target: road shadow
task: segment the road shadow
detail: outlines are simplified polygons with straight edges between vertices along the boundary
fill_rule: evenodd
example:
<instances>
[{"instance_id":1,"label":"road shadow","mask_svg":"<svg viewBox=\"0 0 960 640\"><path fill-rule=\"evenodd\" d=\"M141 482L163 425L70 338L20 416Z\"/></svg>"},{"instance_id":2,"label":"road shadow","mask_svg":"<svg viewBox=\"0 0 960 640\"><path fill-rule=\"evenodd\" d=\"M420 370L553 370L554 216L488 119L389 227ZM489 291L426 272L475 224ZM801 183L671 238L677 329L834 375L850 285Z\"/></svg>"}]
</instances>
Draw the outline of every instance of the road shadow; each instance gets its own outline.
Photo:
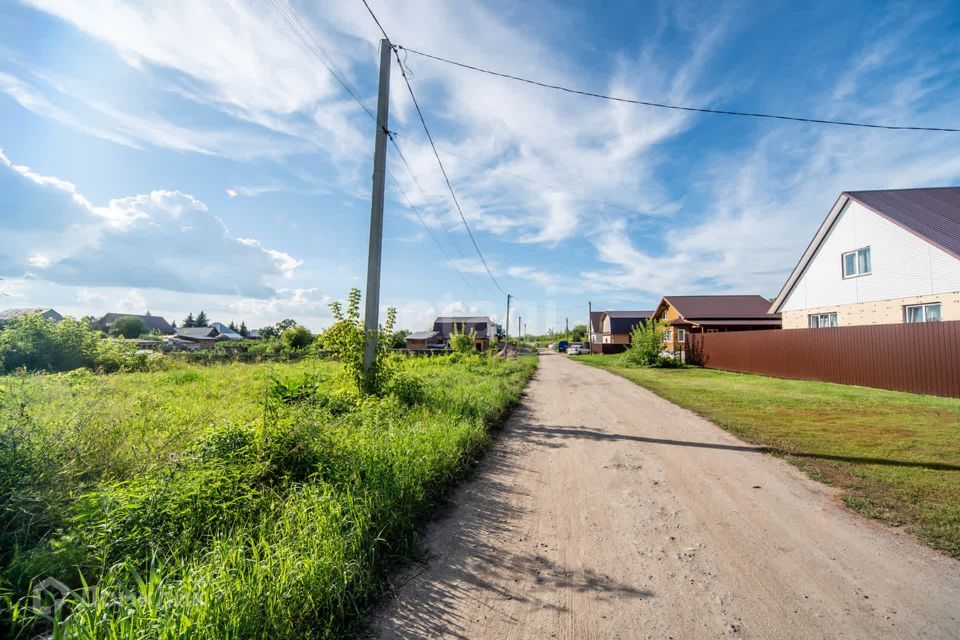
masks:
<instances>
[{"instance_id":1,"label":"road shadow","mask_svg":"<svg viewBox=\"0 0 960 640\"><path fill-rule=\"evenodd\" d=\"M868 464L920 468L942 471L960 471L960 465L928 461L913 461L861 456L853 456L797 451L759 445L737 445L691 441L622 434L581 426L555 426L529 425L520 436L530 441L542 440L545 446L563 446L562 440L575 439L606 441L628 441L652 444L755 453L768 453L781 456L787 456L862 464Z\"/></svg>"},{"instance_id":2,"label":"road shadow","mask_svg":"<svg viewBox=\"0 0 960 640\"><path fill-rule=\"evenodd\" d=\"M638 584L620 581L588 567L570 567L549 556L551 550L541 547L538 540L522 540L526 530L519 525L529 516L529 494L518 485L517 477L535 472L524 466L524 461L539 447L554 446L548 439L527 437L537 429L527 409L519 408L496 437L494 445L471 479L456 491L443 515L429 526L425 538L428 543L427 554L435 554L422 566L405 568L390 578L393 595L372 617L371 638L467 638L465 615L476 616L482 607L488 608L485 613L509 618L509 607L496 608L498 602L529 602L532 607L565 611L551 600L538 597L539 590L567 590L590 597L598 601L653 597L654 593ZM475 604L466 615L462 605L465 600ZM525 552L514 552L518 538ZM483 601L476 599L477 590L485 593ZM539 588L518 588L529 583ZM524 620L514 620L519 626Z\"/></svg>"}]
</instances>

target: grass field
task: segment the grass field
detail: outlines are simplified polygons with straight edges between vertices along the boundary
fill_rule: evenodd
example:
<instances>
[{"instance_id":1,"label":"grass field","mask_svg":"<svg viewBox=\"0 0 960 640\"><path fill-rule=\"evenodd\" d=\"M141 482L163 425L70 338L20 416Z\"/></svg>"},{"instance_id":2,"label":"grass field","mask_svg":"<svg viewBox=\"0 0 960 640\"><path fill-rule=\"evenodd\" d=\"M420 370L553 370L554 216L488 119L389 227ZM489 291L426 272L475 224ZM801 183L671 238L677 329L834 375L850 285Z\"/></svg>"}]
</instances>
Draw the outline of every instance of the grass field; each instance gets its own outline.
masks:
<instances>
[{"instance_id":1,"label":"grass field","mask_svg":"<svg viewBox=\"0 0 960 640\"><path fill-rule=\"evenodd\" d=\"M0 594L6 603L0 616L0 637L52 632L54 638L320 638L353 634L391 566L408 555L420 524L440 498L488 444L488 431L518 399L537 364L532 357L509 362L474 357L405 360L389 395L362 400L338 374L338 365L310 360L293 364L182 366L165 372L94 375L81 371L52 375L11 375L0 377ZM39 618L27 597L38 580L53 577L73 589L62 604Z\"/></svg>"},{"instance_id":2,"label":"grass field","mask_svg":"<svg viewBox=\"0 0 960 640\"><path fill-rule=\"evenodd\" d=\"M618 374L681 406L697 413L750 442L765 445L816 479L842 488L845 504L859 512L892 525L903 525L927 544L960 558L960 400L825 383L788 380L696 368L678 369L635 368L624 366L618 356L593 355L576 358Z\"/></svg>"}]
</instances>

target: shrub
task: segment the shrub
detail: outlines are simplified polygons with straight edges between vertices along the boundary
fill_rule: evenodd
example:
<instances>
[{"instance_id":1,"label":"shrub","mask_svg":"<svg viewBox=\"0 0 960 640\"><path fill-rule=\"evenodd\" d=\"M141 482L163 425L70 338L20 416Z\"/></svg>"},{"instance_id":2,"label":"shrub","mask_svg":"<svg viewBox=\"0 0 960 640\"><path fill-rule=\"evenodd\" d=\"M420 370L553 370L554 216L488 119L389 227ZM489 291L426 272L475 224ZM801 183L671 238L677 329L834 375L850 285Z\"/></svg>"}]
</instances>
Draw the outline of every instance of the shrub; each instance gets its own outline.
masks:
<instances>
[{"instance_id":1,"label":"shrub","mask_svg":"<svg viewBox=\"0 0 960 640\"><path fill-rule=\"evenodd\" d=\"M83 367L90 367L94 364L96 347L101 335L86 323L68 317L57 322L46 320L41 314L24 314L13 319L0 333L0 365L3 369L11 370L23 367L29 370L65 371Z\"/></svg>"},{"instance_id":2,"label":"shrub","mask_svg":"<svg viewBox=\"0 0 960 640\"><path fill-rule=\"evenodd\" d=\"M348 379L354 383L360 393L378 394L382 393L395 369L387 355L396 318L396 308L388 308L386 322L379 329L377 339L377 355L372 375L367 376L363 366L366 337L363 322L360 318L359 309L361 294L359 289L353 288L349 293L345 312L339 300L331 303L330 308L337 322L323 334L321 347L342 363L344 373Z\"/></svg>"},{"instance_id":3,"label":"shrub","mask_svg":"<svg viewBox=\"0 0 960 640\"><path fill-rule=\"evenodd\" d=\"M635 326L631 332L631 344L624 357L628 362L644 366L655 366L659 360L662 347L662 334L664 330L664 323L651 319L645 324L641 323Z\"/></svg>"},{"instance_id":4,"label":"shrub","mask_svg":"<svg viewBox=\"0 0 960 640\"><path fill-rule=\"evenodd\" d=\"M464 354L473 353L476 349L476 334L475 330L471 328L469 332L464 331L465 328L462 324L460 328L454 327L454 331L450 334L450 344L452 349L455 353Z\"/></svg>"},{"instance_id":5,"label":"shrub","mask_svg":"<svg viewBox=\"0 0 960 640\"><path fill-rule=\"evenodd\" d=\"M304 349L310 345L313 340L313 336L309 330L301 326L295 326L284 331L281 335L281 339L284 345L287 349L294 350Z\"/></svg>"},{"instance_id":6,"label":"shrub","mask_svg":"<svg viewBox=\"0 0 960 640\"><path fill-rule=\"evenodd\" d=\"M147 332L145 322L140 317L134 316L124 316L116 320L112 325L110 329L110 335L117 337L121 337L130 339L136 338Z\"/></svg>"}]
</instances>

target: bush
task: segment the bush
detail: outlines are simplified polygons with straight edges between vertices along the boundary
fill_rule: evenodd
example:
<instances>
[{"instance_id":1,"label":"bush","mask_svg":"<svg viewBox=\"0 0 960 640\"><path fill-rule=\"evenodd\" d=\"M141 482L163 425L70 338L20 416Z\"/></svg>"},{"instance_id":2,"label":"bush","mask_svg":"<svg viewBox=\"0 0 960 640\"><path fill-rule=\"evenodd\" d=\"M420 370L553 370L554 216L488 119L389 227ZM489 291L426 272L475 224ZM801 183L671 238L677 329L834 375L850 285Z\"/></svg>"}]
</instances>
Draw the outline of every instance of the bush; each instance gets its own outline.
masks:
<instances>
[{"instance_id":1,"label":"bush","mask_svg":"<svg viewBox=\"0 0 960 640\"><path fill-rule=\"evenodd\" d=\"M651 319L645 324L637 324L631 332L631 343L629 349L625 352L624 357L627 362L644 366L655 366L658 362L662 348L662 334L665 326L662 322Z\"/></svg>"},{"instance_id":2,"label":"bush","mask_svg":"<svg viewBox=\"0 0 960 640\"><path fill-rule=\"evenodd\" d=\"M377 355L373 375L367 376L363 366L366 339L363 322L360 318L359 309L361 294L359 289L355 288L349 292L345 313L340 301L331 302L330 308L337 322L322 335L322 347L343 365L343 370L346 377L355 384L357 390L362 393L379 394L386 388L395 369L391 360L386 357L392 340L392 334L396 318L396 308L388 308L386 322L378 331L377 344Z\"/></svg>"},{"instance_id":3,"label":"bush","mask_svg":"<svg viewBox=\"0 0 960 640\"><path fill-rule=\"evenodd\" d=\"M109 332L113 336L131 339L136 338L143 334L147 331L145 323L140 317L134 316L124 316L116 320L112 325Z\"/></svg>"},{"instance_id":4,"label":"bush","mask_svg":"<svg viewBox=\"0 0 960 640\"><path fill-rule=\"evenodd\" d=\"M301 326L295 326L284 331L281 335L281 340L286 348L292 350L299 350L304 349L310 345L313 340L313 336L309 330Z\"/></svg>"},{"instance_id":5,"label":"bush","mask_svg":"<svg viewBox=\"0 0 960 640\"><path fill-rule=\"evenodd\" d=\"M96 347L102 335L83 322L68 317L56 322L45 319L41 314L24 314L13 319L0 333L0 365L3 369L11 370L23 367L29 370L66 371L82 367L93 367L95 360Z\"/></svg>"},{"instance_id":6,"label":"bush","mask_svg":"<svg viewBox=\"0 0 960 640\"><path fill-rule=\"evenodd\" d=\"M465 327L461 325L461 328L454 327L454 331L450 334L450 344L454 353L465 354L473 353L476 349L476 333L473 328L468 332L463 331Z\"/></svg>"}]
</instances>

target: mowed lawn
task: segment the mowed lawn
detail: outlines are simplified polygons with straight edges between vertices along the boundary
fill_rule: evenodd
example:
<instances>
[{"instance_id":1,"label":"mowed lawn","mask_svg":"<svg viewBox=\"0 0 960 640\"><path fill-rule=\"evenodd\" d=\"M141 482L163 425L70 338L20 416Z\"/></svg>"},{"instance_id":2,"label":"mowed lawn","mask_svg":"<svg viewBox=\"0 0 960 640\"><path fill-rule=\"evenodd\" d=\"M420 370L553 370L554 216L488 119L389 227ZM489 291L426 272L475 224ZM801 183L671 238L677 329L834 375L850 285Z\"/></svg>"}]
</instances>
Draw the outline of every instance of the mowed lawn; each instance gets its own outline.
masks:
<instances>
[{"instance_id":1,"label":"mowed lawn","mask_svg":"<svg viewBox=\"0 0 960 640\"><path fill-rule=\"evenodd\" d=\"M774 455L781 455L812 477L842 489L844 502L852 509L895 526L902 525L928 545L960 558L960 400L826 383L790 380L696 368L678 369L655 369L624 366L619 357L595 355L576 358L620 375L697 414L752 443L766 445Z\"/></svg>"}]
</instances>

